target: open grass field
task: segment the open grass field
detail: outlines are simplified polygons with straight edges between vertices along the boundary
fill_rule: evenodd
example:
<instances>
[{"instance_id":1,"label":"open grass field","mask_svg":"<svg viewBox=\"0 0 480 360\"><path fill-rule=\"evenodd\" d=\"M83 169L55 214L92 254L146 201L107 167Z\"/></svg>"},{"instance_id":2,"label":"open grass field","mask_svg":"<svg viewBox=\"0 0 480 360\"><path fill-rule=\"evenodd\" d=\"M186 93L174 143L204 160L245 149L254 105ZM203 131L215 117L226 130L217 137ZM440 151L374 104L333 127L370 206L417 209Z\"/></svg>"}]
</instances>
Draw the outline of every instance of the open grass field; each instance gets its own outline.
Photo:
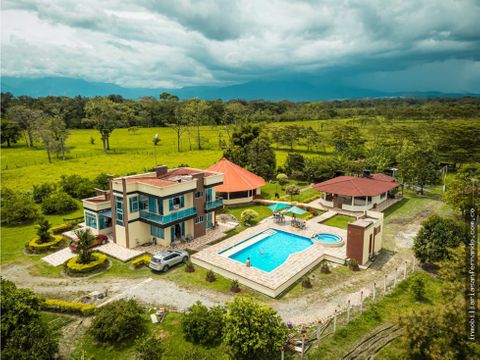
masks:
<instances>
[{"instance_id":1,"label":"open grass field","mask_svg":"<svg viewBox=\"0 0 480 360\"><path fill-rule=\"evenodd\" d=\"M338 214L323 222L324 225L326 225L343 229L347 229L348 223L349 223L355 220L355 218L353 217Z\"/></svg>"},{"instance_id":2,"label":"open grass field","mask_svg":"<svg viewBox=\"0 0 480 360\"><path fill-rule=\"evenodd\" d=\"M21 142L9 148L2 146L1 156L2 186L15 189L30 190L34 184L56 181L62 175L77 174L92 178L101 173L109 173L117 175L143 171L159 164L165 164L171 167L186 163L190 166L204 168L209 166L219 160L223 153L219 146L219 139L227 140L227 135L223 128L204 126L201 130L201 135L204 140L205 150L198 151L192 135L192 148L186 134L182 135L181 152L177 151L176 137L174 131L168 128L142 128L135 134L129 133L127 129L117 129L113 131L110 141L111 151L107 154L103 153L99 132L93 129L71 130L67 143L69 150L65 161L54 159L52 164L48 164L47 155L39 142L35 148L28 148ZM308 151L304 145L295 145L293 149L308 157L315 156L329 156L334 151L328 144L331 139L333 129L336 124L348 121L357 121L350 119L336 119L330 120L272 123L267 125L272 128L290 125L312 126L319 134L321 142L325 143L325 147L315 151ZM366 139L370 142L375 141L377 122L367 122L362 125L361 129ZM276 150L277 165L283 165L290 148L274 146ZM395 124L410 125L418 125L424 122L412 120L413 121L396 121ZM153 146L152 139L155 134L159 135L161 141L158 146ZM89 143L92 136L95 140L94 144Z\"/></svg>"}]
</instances>

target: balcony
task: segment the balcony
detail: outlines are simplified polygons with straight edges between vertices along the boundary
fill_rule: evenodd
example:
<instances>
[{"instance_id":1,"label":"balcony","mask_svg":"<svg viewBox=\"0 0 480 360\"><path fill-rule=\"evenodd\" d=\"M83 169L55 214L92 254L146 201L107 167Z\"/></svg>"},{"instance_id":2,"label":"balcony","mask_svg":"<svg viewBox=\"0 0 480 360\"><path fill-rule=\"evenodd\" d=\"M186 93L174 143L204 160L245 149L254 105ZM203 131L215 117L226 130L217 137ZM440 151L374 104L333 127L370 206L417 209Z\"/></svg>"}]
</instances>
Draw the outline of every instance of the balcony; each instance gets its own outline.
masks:
<instances>
[{"instance_id":1,"label":"balcony","mask_svg":"<svg viewBox=\"0 0 480 360\"><path fill-rule=\"evenodd\" d=\"M223 200L222 198L218 198L213 201L211 201L205 202L205 210L208 211L214 209L219 208L223 206Z\"/></svg>"},{"instance_id":2,"label":"balcony","mask_svg":"<svg viewBox=\"0 0 480 360\"><path fill-rule=\"evenodd\" d=\"M189 208L184 210L179 211L166 215L162 215L144 210L140 210L140 219L148 220L157 223L161 225L165 225L173 222L179 220L189 217L196 214L196 208Z\"/></svg>"}]
</instances>

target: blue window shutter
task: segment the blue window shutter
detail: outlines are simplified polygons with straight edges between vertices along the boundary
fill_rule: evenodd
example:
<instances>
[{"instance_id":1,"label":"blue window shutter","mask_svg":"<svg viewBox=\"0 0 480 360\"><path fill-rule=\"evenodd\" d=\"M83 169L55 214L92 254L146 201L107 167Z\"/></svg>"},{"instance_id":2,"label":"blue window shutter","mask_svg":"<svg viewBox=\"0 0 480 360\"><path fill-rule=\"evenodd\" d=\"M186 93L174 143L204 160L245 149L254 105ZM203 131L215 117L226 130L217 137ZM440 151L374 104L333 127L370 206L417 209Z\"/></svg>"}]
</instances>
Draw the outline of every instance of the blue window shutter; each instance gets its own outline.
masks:
<instances>
[{"instance_id":1,"label":"blue window shutter","mask_svg":"<svg viewBox=\"0 0 480 360\"><path fill-rule=\"evenodd\" d=\"M153 213L157 213L157 199L154 197L149 197L149 211Z\"/></svg>"},{"instance_id":2,"label":"blue window shutter","mask_svg":"<svg viewBox=\"0 0 480 360\"><path fill-rule=\"evenodd\" d=\"M163 199L160 199L158 200L159 204L159 212L162 216L163 214Z\"/></svg>"},{"instance_id":3,"label":"blue window shutter","mask_svg":"<svg viewBox=\"0 0 480 360\"><path fill-rule=\"evenodd\" d=\"M169 210L172 211L173 209L173 200L171 197L169 200Z\"/></svg>"},{"instance_id":4,"label":"blue window shutter","mask_svg":"<svg viewBox=\"0 0 480 360\"><path fill-rule=\"evenodd\" d=\"M184 196L183 194L180 198L180 207L182 207L183 209L184 205Z\"/></svg>"}]
</instances>

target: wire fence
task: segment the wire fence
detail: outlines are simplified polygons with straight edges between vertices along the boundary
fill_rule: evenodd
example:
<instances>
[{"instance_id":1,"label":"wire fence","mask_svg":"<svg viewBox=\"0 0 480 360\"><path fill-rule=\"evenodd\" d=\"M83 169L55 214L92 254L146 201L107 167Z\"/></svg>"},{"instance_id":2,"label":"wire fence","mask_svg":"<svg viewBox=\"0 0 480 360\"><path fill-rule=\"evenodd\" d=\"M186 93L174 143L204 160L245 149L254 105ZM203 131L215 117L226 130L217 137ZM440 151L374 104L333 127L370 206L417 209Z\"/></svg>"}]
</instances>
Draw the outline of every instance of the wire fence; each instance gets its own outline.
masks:
<instances>
[{"instance_id":1,"label":"wire fence","mask_svg":"<svg viewBox=\"0 0 480 360\"><path fill-rule=\"evenodd\" d=\"M286 344L281 350L281 359L285 359L285 352L287 349L298 353L301 358L308 359L308 351L312 348L320 348L324 339L336 333L340 328L345 326L364 312L368 306L374 303L390 293L404 280L410 276L415 272L416 264L416 259L414 258L410 261L406 260L400 267L396 267L393 271L384 274L383 277L372 283L358 292L353 293L346 296L343 301L339 303L333 313L313 324L294 329L290 333L289 337ZM392 328L388 334L398 329Z\"/></svg>"}]
</instances>

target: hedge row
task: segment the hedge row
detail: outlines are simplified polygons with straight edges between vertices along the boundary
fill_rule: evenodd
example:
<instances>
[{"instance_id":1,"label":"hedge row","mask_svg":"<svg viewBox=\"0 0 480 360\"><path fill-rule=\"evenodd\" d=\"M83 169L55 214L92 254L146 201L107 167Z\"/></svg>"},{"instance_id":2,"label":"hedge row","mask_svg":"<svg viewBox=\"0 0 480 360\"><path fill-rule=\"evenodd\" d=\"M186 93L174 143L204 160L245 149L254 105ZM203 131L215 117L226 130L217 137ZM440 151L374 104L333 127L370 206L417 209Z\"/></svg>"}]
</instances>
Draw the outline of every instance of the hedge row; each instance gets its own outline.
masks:
<instances>
[{"instance_id":1,"label":"hedge row","mask_svg":"<svg viewBox=\"0 0 480 360\"><path fill-rule=\"evenodd\" d=\"M48 251L59 247L63 244L64 240L63 236L59 235L53 235L51 236L52 240L51 241L43 243L38 242L39 238L37 237L34 238L28 242L27 247L28 250L34 253L40 253Z\"/></svg>"},{"instance_id":2,"label":"hedge row","mask_svg":"<svg viewBox=\"0 0 480 360\"><path fill-rule=\"evenodd\" d=\"M137 258L132 261L132 265L134 268L138 268L142 266L148 266L152 257L151 255L144 255Z\"/></svg>"},{"instance_id":3,"label":"hedge row","mask_svg":"<svg viewBox=\"0 0 480 360\"><path fill-rule=\"evenodd\" d=\"M61 300L53 299L46 299L42 304L43 311L44 310L65 313L79 314L85 316L94 315L96 308L96 304L86 304L79 302L70 302Z\"/></svg>"},{"instance_id":4,"label":"hedge row","mask_svg":"<svg viewBox=\"0 0 480 360\"><path fill-rule=\"evenodd\" d=\"M64 232L69 231L73 229L73 225L71 224L63 224L61 225L55 226L50 229L53 234L60 234Z\"/></svg>"},{"instance_id":5,"label":"hedge row","mask_svg":"<svg viewBox=\"0 0 480 360\"><path fill-rule=\"evenodd\" d=\"M101 268L106 264L107 260L107 256L98 252L95 252L91 254L93 260L86 264L76 263L80 256L76 256L65 263L66 270L70 273L78 274L82 274L92 272Z\"/></svg>"}]
</instances>

